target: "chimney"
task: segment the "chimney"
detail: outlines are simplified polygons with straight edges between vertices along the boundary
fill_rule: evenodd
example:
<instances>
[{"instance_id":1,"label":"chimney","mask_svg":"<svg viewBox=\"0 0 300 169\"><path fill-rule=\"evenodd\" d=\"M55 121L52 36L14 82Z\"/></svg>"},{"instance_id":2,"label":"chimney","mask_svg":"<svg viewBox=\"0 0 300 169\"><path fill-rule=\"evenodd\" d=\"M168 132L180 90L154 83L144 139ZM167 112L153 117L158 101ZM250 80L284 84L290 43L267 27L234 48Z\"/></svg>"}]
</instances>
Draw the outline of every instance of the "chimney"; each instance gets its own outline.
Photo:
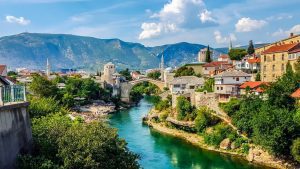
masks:
<instances>
[{"instance_id":1,"label":"chimney","mask_svg":"<svg viewBox=\"0 0 300 169\"><path fill-rule=\"evenodd\" d=\"M294 33L290 33L290 37L293 37L294 35Z\"/></svg>"}]
</instances>

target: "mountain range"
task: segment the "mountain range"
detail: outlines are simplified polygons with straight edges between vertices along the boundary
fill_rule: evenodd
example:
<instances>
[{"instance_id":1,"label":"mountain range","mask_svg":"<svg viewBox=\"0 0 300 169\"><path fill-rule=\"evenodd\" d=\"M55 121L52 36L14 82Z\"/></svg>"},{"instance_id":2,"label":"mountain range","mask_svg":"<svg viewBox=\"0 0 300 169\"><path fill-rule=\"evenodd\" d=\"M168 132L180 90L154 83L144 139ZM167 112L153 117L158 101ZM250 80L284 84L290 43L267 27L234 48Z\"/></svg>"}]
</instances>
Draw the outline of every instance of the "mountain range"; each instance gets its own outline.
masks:
<instances>
[{"instance_id":1,"label":"mountain range","mask_svg":"<svg viewBox=\"0 0 300 169\"><path fill-rule=\"evenodd\" d=\"M68 68L83 69L93 71L102 69L103 65L108 62L113 62L120 69L128 68L133 69L142 69L155 68L159 65L161 56L164 55L165 65L173 67L179 66L188 63L197 61L198 52L207 46L199 44L193 44L184 42L153 47L147 47L138 43L125 42L119 39L101 39L89 37L61 34L22 33L16 35L1 37L0 40L0 64L5 64L11 69L23 67L31 69L45 69L46 61L48 57L52 70L57 70L63 68ZM213 53L215 58L227 48L220 50L216 49Z\"/></svg>"}]
</instances>

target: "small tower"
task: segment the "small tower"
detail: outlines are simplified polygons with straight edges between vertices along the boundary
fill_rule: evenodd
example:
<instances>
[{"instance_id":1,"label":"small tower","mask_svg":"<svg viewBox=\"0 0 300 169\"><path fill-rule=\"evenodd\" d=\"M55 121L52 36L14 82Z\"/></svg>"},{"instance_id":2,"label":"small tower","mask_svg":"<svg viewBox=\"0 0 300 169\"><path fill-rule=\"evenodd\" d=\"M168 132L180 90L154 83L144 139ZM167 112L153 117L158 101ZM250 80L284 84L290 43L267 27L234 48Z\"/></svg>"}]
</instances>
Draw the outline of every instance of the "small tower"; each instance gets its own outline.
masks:
<instances>
[{"instance_id":1,"label":"small tower","mask_svg":"<svg viewBox=\"0 0 300 169\"><path fill-rule=\"evenodd\" d=\"M48 57L47 59L46 72L46 76L49 77L50 77L51 69Z\"/></svg>"},{"instance_id":2,"label":"small tower","mask_svg":"<svg viewBox=\"0 0 300 169\"><path fill-rule=\"evenodd\" d=\"M229 50L229 51L233 48L232 45L232 41L230 37Z\"/></svg>"},{"instance_id":3,"label":"small tower","mask_svg":"<svg viewBox=\"0 0 300 169\"><path fill-rule=\"evenodd\" d=\"M162 54L160 66L161 72L161 81L164 81L164 58L163 54Z\"/></svg>"}]
</instances>

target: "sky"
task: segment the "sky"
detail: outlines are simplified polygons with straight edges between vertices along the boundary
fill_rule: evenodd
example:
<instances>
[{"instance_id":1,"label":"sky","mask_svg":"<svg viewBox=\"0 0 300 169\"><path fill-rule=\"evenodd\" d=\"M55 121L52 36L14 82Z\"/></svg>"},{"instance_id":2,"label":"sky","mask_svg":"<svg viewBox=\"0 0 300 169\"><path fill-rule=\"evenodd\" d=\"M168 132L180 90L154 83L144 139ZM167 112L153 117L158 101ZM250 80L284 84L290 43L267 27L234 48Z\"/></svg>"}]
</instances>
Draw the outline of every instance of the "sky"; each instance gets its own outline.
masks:
<instances>
[{"instance_id":1,"label":"sky","mask_svg":"<svg viewBox=\"0 0 300 169\"><path fill-rule=\"evenodd\" d=\"M70 34L107 39L114 38L118 38L125 41L142 43L147 46L154 46L182 42L186 42L207 45L214 47L227 47L231 39L234 46L247 45L250 39L257 43L263 43L275 41L289 36L292 31L294 34L300 33L300 0L189 0L0 0L0 36L4 36L22 33L22 32L41 33L55 33Z\"/></svg>"}]
</instances>

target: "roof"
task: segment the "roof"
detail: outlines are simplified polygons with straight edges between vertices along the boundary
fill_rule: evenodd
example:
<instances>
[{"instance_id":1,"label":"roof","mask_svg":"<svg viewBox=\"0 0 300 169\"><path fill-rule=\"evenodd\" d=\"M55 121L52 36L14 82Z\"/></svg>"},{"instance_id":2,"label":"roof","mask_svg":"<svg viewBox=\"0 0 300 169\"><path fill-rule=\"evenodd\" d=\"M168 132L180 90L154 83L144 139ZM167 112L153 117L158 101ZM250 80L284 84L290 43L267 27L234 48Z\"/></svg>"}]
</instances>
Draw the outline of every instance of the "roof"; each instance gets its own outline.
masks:
<instances>
[{"instance_id":1,"label":"roof","mask_svg":"<svg viewBox=\"0 0 300 169\"><path fill-rule=\"evenodd\" d=\"M228 70L230 71L225 71L220 73L215 76L216 77L251 77L251 75L246 73L242 71L234 70Z\"/></svg>"},{"instance_id":2,"label":"roof","mask_svg":"<svg viewBox=\"0 0 300 169\"><path fill-rule=\"evenodd\" d=\"M267 83L259 81L257 81L253 82L255 81L250 81L248 82L243 83L240 87L242 89L247 89L245 88L250 87L250 89L258 88L260 86Z\"/></svg>"},{"instance_id":3,"label":"roof","mask_svg":"<svg viewBox=\"0 0 300 169\"><path fill-rule=\"evenodd\" d=\"M296 98L300 98L300 88L298 88L295 92L291 94L291 97Z\"/></svg>"},{"instance_id":4,"label":"roof","mask_svg":"<svg viewBox=\"0 0 300 169\"><path fill-rule=\"evenodd\" d=\"M6 65L0 65L0 72L1 76L6 69Z\"/></svg>"},{"instance_id":5,"label":"roof","mask_svg":"<svg viewBox=\"0 0 300 169\"><path fill-rule=\"evenodd\" d=\"M251 58L253 59L248 59L248 63L252 64L255 63L260 63L261 61L261 59L259 58Z\"/></svg>"},{"instance_id":6,"label":"roof","mask_svg":"<svg viewBox=\"0 0 300 169\"><path fill-rule=\"evenodd\" d=\"M193 84L191 85L195 84L193 85L200 84L204 84L204 80L205 79L194 76L183 76L175 78L169 83L172 84L190 84L188 85Z\"/></svg>"},{"instance_id":7,"label":"roof","mask_svg":"<svg viewBox=\"0 0 300 169\"><path fill-rule=\"evenodd\" d=\"M218 57L224 59L230 58L229 57L229 55L225 54L223 54Z\"/></svg>"},{"instance_id":8,"label":"roof","mask_svg":"<svg viewBox=\"0 0 300 169\"><path fill-rule=\"evenodd\" d=\"M212 61L214 62L207 63L202 66L205 67L218 67L222 65L229 65L228 62L224 61Z\"/></svg>"},{"instance_id":9,"label":"roof","mask_svg":"<svg viewBox=\"0 0 300 169\"><path fill-rule=\"evenodd\" d=\"M300 52L300 48L296 48L296 49L290 51L289 53L299 53Z\"/></svg>"},{"instance_id":10,"label":"roof","mask_svg":"<svg viewBox=\"0 0 300 169\"><path fill-rule=\"evenodd\" d=\"M291 50L296 46L300 44L298 43L295 43L291 44L287 44L279 45L275 45L271 47L263 52L265 54L271 53L282 52L286 52Z\"/></svg>"},{"instance_id":11,"label":"roof","mask_svg":"<svg viewBox=\"0 0 300 169\"><path fill-rule=\"evenodd\" d=\"M207 64L204 62L196 62L194 63L190 63L183 65L186 66L193 66L197 65L201 66Z\"/></svg>"}]
</instances>

